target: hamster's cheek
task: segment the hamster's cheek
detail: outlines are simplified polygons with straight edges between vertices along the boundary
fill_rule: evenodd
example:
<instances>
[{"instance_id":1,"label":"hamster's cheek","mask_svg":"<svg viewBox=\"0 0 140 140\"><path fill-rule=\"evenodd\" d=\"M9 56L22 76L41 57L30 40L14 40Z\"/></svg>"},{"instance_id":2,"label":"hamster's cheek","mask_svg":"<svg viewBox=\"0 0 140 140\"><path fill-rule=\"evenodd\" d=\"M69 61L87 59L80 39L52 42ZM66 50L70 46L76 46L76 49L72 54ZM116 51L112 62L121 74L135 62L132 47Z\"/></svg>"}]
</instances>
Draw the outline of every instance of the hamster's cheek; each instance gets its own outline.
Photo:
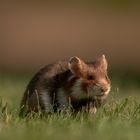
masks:
<instances>
[{"instance_id":1,"label":"hamster's cheek","mask_svg":"<svg viewBox=\"0 0 140 140\"><path fill-rule=\"evenodd\" d=\"M88 87L88 92L89 96L93 97L98 96L100 96L102 94L101 89L97 86L93 86L89 88Z\"/></svg>"},{"instance_id":2,"label":"hamster's cheek","mask_svg":"<svg viewBox=\"0 0 140 140\"><path fill-rule=\"evenodd\" d=\"M94 83L91 82L87 80L82 80L81 82L81 86L83 90L87 91L89 88L93 88L94 87Z\"/></svg>"}]
</instances>

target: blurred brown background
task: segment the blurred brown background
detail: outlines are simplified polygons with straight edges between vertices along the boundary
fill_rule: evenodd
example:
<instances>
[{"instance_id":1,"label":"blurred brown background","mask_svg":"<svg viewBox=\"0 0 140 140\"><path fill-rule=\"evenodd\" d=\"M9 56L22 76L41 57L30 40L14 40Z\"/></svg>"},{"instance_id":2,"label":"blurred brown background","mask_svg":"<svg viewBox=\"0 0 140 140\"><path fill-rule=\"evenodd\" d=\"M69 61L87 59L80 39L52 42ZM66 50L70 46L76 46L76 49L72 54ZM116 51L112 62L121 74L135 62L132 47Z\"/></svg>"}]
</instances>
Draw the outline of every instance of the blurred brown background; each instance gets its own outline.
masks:
<instances>
[{"instance_id":1,"label":"blurred brown background","mask_svg":"<svg viewBox=\"0 0 140 140\"><path fill-rule=\"evenodd\" d=\"M56 3L37 3L33 5L31 1L31 3L21 4L23 3L14 4L10 3L6 4L1 4L0 13L1 18L0 25L0 71L24 71L33 71L39 69L43 65L59 60L64 59L69 59L69 57L76 55L86 60L94 60L98 56L102 54L106 54L111 68L116 70L127 71L135 71L139 72L140 68L140 9L137 3L133 5L133 2L128 5L124 3L116 4L105 4L107 5L92 3L84 3L80 4L68 3L64 4Z\"/></svg>"}]
</instances>

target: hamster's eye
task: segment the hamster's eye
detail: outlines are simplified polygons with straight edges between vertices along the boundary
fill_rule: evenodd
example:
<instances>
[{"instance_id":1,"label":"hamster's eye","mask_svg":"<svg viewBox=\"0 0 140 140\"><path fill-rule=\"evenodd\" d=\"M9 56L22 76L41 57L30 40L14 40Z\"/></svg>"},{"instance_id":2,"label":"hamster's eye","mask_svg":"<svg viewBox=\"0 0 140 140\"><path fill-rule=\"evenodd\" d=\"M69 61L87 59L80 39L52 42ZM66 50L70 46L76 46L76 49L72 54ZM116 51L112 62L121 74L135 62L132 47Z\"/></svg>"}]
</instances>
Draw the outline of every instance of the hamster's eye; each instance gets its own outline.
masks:
<instances>
[{"instance_id":1,"label":"hamster's eye","mask_svg":"<svg viewBox=\"0 0 140 140\"><path fill-rule=\"evenodd\" d=\"M90 80L94 80L96 78L92 75L88 75L87 79Z\"/></svg>"}]
</instances>

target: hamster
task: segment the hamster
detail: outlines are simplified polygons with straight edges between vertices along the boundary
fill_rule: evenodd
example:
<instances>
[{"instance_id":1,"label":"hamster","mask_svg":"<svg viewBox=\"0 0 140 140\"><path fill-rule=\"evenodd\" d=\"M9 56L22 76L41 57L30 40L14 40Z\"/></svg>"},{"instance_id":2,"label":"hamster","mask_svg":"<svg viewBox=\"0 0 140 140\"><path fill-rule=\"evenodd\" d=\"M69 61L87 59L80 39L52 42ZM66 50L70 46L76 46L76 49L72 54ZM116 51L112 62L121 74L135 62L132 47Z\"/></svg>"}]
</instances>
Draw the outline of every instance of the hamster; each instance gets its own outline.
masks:
<instances>
[{"instance_id":1,"label":"hamster","mask_svg":"<svg viewBox=\"0 0 140 140\"><path fill-rule=\"evenodd\" d=\"M47 65L43 68L37 73L35 75L29 83L23 96L20 106L20 111L21 113L25 111L26 109L26 113L37 112L41 109L41 112L49 113L58 109L62 109L66 108L70 105L71 106L73 110L78 111L89 104L93 107L89 108L89 112L93 110L94 114L96 112L97 108L99 108L103 103L106 99L111 88L111 83L107 73L107 69L108 65L107 60L104 55L103 55L99 57L94 61L90 62L86 62L84 61L80 58L76 56L70 58L69 61L60 61L56 63Z\"/></svg>"}]
</instances>

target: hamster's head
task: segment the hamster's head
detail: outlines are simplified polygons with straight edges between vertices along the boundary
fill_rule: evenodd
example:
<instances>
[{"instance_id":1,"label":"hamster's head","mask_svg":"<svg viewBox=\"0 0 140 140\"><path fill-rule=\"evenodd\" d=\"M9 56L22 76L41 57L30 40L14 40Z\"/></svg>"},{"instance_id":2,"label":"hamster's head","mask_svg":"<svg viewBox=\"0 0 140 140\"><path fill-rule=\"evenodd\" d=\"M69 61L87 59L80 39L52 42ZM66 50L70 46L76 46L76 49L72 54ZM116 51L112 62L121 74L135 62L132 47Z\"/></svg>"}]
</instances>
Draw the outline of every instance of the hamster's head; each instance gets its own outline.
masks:
<instances>
[{"instance_id":1,"label":"hamster's head","mask_svg":"<svg viewBox=\"0 0 140 140\"><path fill-rule=\"evenodd\" d=\"M107 96L109 92L111 87L111 83L107 73L107 69L108 65L107 60L105 57L105 55L103 55L99 57L93 62L89 62L87 63L82 60L79 58L75 56L71 58L70 57L69 64L69 68L72 73L73 73L73 77L70 80L71 84L72 82L71 92L71 96L77 98L96 97L100 97Z\"/></svg>"}]
</instances>

